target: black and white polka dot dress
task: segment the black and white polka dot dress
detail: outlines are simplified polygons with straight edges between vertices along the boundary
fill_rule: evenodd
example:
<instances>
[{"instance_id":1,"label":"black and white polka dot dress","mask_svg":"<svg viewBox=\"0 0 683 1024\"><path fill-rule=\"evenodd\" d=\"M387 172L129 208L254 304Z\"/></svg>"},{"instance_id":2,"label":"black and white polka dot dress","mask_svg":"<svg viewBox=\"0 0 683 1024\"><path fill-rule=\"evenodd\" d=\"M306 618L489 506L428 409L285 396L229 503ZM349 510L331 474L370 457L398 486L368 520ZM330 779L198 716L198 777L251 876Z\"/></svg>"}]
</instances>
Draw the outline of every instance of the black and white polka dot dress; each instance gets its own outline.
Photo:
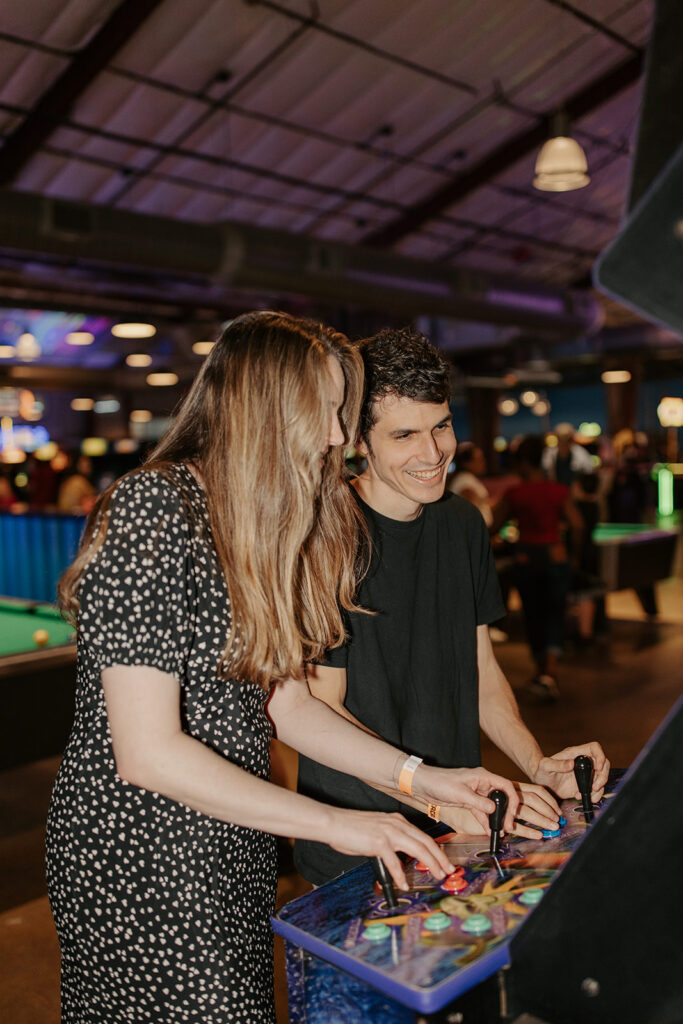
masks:
<instances>
[{"instance_id":1,"label":"black and white polka dot dress","mask_svg":"<svg viewBox=\"0 0 683 1024\"><path fill-rule=\"evenodd\" d=\"M68 1024L210 1024L275 1022L272 991L272 938L269 921L276 893L275 838L265 833L219 821L159 795L123 781L116 773L100 676L102 668L118 664L154 666L180 680L182 723L186 732L251 773L268 778L271 727L263 706L268 695L254 684L220 680L216 673L229 625L229 599L212 543L203 491L187 468L173 468L170 479L150 470L125 478L114 491L106 540L84 574L80 595L77 698L74 728L58 774L49 813L47 847L48 888L62 953L62 1020ZM183 494L194 512L188 516Z\"/></svg>"}]
</instances>

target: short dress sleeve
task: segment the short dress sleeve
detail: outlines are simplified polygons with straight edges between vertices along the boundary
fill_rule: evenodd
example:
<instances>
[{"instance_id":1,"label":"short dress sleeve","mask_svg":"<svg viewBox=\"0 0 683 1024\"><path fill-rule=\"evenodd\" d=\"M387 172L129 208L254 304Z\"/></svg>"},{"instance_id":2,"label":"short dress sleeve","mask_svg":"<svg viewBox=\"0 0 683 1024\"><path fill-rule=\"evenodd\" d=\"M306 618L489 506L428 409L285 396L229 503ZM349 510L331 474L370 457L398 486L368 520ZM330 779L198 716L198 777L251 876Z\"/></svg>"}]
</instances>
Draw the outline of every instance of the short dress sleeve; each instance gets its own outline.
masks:
<instances>
[{"instance_id":1,"label":"short dress sleeve","mask_svg":"<svg viewBox=\"0 0 683 1024\"><path fill-rule=\"evenodd\" d=\"M100 669L115 665L149 665L183 680L190 651L193 632L191 552L190 547L191 530L178 487L157 472L142 471L123 479L112 494L105 539L86 569L80 586L79 643L85 644Z\"/></svg>"}]
</instances>

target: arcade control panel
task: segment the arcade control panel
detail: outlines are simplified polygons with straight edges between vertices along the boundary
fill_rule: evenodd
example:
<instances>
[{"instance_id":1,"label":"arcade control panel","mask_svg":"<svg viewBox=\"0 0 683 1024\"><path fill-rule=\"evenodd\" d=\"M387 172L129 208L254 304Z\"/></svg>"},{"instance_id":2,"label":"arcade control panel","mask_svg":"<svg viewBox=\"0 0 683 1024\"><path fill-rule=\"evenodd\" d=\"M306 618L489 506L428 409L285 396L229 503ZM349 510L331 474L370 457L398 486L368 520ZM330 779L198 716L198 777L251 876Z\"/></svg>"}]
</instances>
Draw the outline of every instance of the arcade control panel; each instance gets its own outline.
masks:
<instances>
[{"instance_id":1,"label":"arcade control panel","mask_svg":"<svg viewBox=\"0 0 683 1024\"><path fill-rule=\"evenodd\" d=\"M539 833L539 839L504 837L494 844L486 838L450 833L439 838L456 870L445 879L435 879L421 862L410 861L405 869L410 891L394 892L380 865L365 864L285 906L273 920L273 929L293 945L365 982L401 1005L423 1013L434 1013L509 963L509 941L523 920L540 901L590 827L593 817L598 818L617 790L614 778L600 803L594 807L584 793L581 803L575 799L562 801L561 828L556 832ZM587 779L590 791L590 764Z\"/></svg>"}]
</instances>

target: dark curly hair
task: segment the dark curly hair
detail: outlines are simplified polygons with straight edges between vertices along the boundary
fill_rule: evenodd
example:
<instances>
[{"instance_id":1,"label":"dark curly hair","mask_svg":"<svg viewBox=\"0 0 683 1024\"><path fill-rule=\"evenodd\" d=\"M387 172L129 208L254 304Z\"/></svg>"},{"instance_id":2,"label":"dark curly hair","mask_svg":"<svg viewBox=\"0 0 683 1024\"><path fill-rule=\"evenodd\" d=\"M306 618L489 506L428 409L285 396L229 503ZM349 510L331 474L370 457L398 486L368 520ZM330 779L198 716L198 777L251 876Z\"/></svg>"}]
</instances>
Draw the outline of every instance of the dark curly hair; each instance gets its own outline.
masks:
<instances>
[{"instance_id":1,"label":"dark curly hair","mask_svg":"<svg viewBox=\"0 0 683 1024\"><path fill-rule=\"evenodd\" d=\"M387 395L409 398L421 402L439 404L450 399L450 372L448 364L439 352L422 334L410 328L387 328L377 334L358 343L364 366L365 382L359 429L360 438L367 444L370 432L376 421L375 403Z\"/></svg>"}]
</instances>

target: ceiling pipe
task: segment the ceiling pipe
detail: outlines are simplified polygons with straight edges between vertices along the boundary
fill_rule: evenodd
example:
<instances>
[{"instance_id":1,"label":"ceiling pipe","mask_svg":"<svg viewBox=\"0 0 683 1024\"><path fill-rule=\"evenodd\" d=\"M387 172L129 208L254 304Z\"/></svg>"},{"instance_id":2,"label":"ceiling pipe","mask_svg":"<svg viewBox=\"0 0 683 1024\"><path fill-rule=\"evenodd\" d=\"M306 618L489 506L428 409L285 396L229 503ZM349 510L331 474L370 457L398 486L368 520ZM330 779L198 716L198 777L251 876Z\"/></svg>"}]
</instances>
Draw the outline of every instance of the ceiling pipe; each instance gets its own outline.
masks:
<instances>
[{"instance_id":1,"label":"ceiling pipe","mask_svg":"<svg viewBox=\"0 0 683 1024\"><path fill-rule=\"evenodd\" d=\"M598 329L601 319L600 307L593 295L524 280L407 258L394 253L237 223L201 224L8 190L0 190L0 220L3 224L0 253L60 256L79 266L99 268L102 275L115 268L135 269L160 299L165 293L163 274L188 276L194 284L198 301L222 301L234 289L244 288L271 295L298 296L325 302L385 310L407 318L427 314L517 326L565 337Z\"/></svg>"}]
</instances>

